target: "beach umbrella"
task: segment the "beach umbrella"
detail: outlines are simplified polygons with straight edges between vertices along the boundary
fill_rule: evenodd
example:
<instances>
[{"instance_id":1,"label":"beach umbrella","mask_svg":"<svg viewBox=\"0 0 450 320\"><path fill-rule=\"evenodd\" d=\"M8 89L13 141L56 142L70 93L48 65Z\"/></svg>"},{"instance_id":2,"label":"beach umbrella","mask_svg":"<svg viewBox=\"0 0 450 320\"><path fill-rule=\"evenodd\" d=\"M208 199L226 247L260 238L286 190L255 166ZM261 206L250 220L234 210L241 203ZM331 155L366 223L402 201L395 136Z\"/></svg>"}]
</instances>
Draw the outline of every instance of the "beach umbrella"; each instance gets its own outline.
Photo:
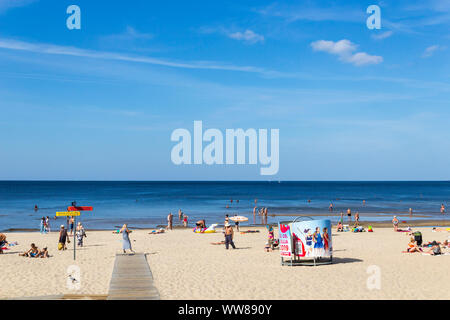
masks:
<instances>
[{"instance_id":1,"label":"beach umbrella","mask_svg":"<svg viewBox=\"0 0 450 320\"><path fill-rule=\"evenodd\" d=\"M235 222L243 222L248 221L248 218L243 216L232 216L234 217L230 217L229 219Z\"/></svg>"}]
</instances>

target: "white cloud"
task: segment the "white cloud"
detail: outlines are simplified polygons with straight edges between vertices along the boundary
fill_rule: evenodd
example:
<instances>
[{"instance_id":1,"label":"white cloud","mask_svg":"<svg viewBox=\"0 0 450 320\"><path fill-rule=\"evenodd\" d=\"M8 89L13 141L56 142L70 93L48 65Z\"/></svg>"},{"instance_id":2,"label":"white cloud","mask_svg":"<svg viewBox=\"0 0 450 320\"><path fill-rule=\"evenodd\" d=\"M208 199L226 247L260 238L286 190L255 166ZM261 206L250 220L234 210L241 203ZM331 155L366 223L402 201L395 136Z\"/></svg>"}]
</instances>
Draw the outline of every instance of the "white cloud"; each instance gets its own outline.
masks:
<instances>
[{"instance_id":1,"label":"white cloud","mask_svg":"<svg viewBox=\"0 0 450 320\"><path fill-rule=\"evenodd\" d=\"M265 39L263 35L258 34L250 29L246 29L244 32L236 31L236 28L226 28L221 26L219 27L201 27L199 30L200 33L205 34L219 34L227 37L232 39L242 41L248 44L255 44L259 42L263 43Z\"/></svg>"},{"instance_id":2,"label":"white cloud","mask_svg":"<svg viewBox=\"0 0 450 320\"><path fill-rule=\"evenodd\" d=\"M432 56L437 50L443 50L444 48L438 45L434 45L427 47L422 55L422 58L428 58Z\"/></svg>"},{"instance_id":3,"label":"white cloud","mask_svg":"<svg viewBox=\"0 0 450 320\"><path fill-rule=\"evenodd\" d=\"M394 31L388 31L384 32L377 34L372 35L372 38L376 40L382 40L387 38L391 36L392 36L393 32Z\"/></svg>"},{"instance_id":4,"label":"white cloud","mask_svg":"<svg viewBox=\"0 0 450 320\"><path fill-rule=\"evenodd\" d=\"M376 56L370 55L364 52L359 52L353 53L357 50L358 46L350 41L345 39L336 42L324 40L318 40L310 44L314 51L321 51L338 56L339 60L348 63L350 63L356 66L360 66L372 64L378 64L384 61L381 56Z\"/></svg>"},{"instance_id":5,"label":"white cloud","mask_svg":"<svg viewBox=\"0 0 450 320\"><path fill-rule=\"evenodd\" d=\"M230 33L229 32L228 37L236 40L240 40L250 44L254 44L260 42L264 42L264 36L260 35L256 33L251 30L248 29L244 31L246 32L238 32Z\"/></svg>"}]
</instances>

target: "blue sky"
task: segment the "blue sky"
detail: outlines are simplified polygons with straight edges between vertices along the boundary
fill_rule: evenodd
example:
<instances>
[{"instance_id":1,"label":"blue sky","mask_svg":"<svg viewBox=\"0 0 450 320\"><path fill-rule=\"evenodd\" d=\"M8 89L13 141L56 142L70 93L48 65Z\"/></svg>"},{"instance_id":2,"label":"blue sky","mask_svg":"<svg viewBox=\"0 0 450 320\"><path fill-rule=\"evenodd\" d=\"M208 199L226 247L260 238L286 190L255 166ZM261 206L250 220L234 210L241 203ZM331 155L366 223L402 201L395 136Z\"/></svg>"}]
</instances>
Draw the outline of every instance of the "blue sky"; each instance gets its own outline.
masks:
<instances>
[{"instance_id":1,"label":"blue sky","mask_svg":"<svg viewBox=\"0 0 450 320\"><path fill-rule=\"evenodd\" d=\"M172 131L179 128L193 129L193 120L202 120L205 128L255 128L280 129L280 169L274 180L450 180L450 67L450 0L411 1L224 1L97 1L0 0L0 179L150 180L261 180L258 166L175 166L170 159ZM73 3L81 8L82 30L68 30L66 8ZM366 25L368 5L380 5L382 30L369 30Z\"/></svg>"}]
</instances>

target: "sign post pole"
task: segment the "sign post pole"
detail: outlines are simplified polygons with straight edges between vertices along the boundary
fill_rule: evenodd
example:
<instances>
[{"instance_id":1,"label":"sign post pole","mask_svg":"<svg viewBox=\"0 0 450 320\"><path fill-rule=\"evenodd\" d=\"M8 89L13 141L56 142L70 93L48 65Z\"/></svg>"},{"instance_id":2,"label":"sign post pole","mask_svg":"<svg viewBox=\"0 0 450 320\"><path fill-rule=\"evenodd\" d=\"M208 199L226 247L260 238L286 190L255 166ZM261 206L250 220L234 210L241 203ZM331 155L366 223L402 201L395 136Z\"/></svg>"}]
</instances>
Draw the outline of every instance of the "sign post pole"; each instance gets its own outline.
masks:
<instances>
[{"instance_id":1,"label":"sign post pole","mask_svg":"<svg viewBox=\"0 0 450 320\"><path fill-rule=\"evenodd\" d=\"M74 262L76 259L76 219L74 215L73 220L74 227L75 227L73 236L74 248Z\"/></svg>"}]
</instances>

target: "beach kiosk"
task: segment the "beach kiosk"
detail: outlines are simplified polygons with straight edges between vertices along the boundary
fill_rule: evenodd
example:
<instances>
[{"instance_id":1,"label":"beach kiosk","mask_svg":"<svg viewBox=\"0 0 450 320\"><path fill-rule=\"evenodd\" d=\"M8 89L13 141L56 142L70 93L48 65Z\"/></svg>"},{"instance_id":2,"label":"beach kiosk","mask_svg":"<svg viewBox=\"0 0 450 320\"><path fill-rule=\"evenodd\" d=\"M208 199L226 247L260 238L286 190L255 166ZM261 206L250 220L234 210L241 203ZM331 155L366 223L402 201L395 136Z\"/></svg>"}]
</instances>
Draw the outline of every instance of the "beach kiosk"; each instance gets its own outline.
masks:
<instances>
[{"instance_id":1,"label":"beach kiosk","mask_svg":"<svg viewBox=\"0 0 450 320\"><path fill-rule=\"evenodd\" d=\"M292 266L296 265L313 266L332 263L332 245L331 220L315 220L309 217L300 217L291 222L279 222L279 241L281 260L281 265L287 265Z\"/></svg>"}]
</instances>

